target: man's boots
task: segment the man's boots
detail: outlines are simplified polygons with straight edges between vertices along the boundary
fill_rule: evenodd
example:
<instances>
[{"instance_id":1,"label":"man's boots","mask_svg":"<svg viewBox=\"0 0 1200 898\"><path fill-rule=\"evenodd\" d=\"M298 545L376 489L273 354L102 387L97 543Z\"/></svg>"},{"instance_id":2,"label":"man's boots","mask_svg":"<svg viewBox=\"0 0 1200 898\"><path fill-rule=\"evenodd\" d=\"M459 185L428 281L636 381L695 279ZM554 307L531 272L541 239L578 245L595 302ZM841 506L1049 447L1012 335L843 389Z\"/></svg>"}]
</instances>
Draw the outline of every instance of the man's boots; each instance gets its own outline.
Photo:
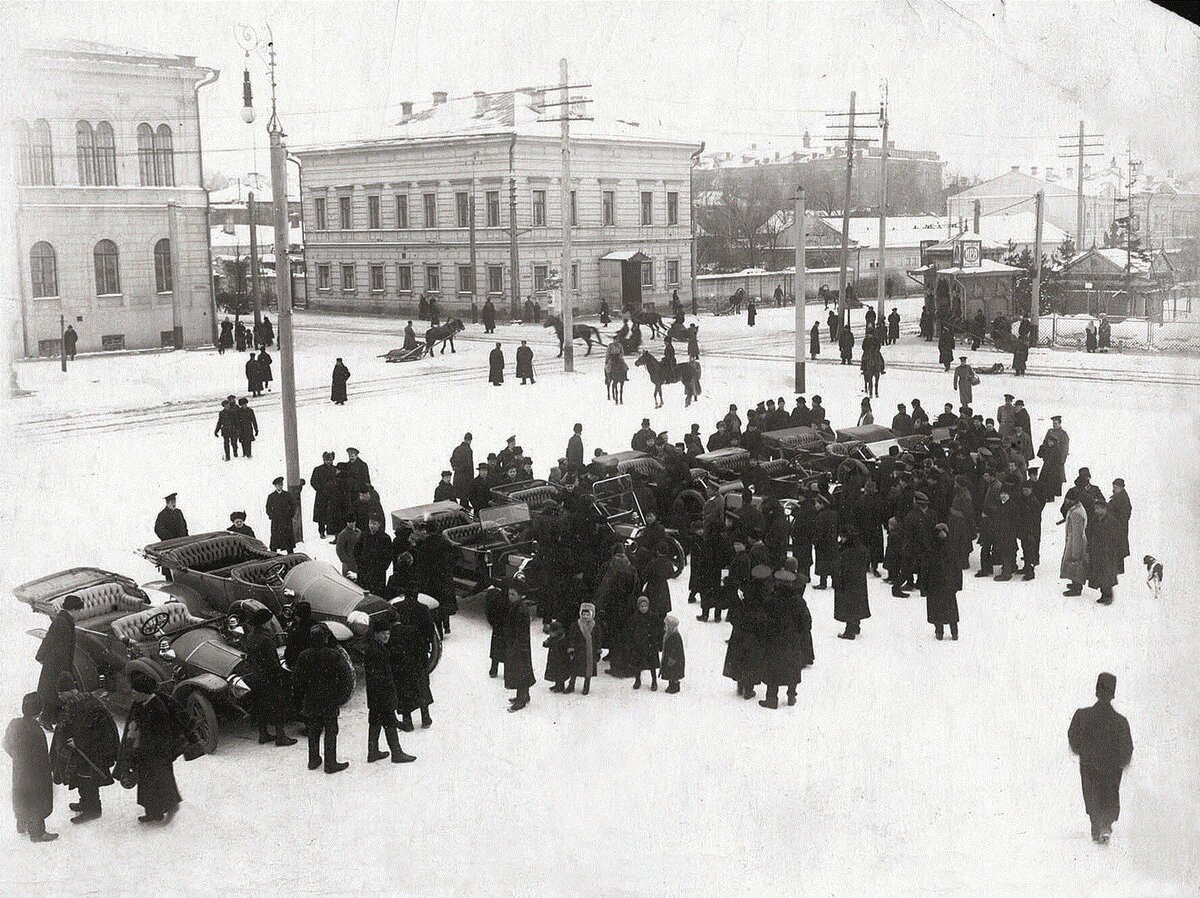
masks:
<instances>
[{"instance_id":1,"label":"man's boots","mask_svg":"<svg viewBox=\"0 0 1200 898\"><path fill-rule=\"evenodd\" d=\"M489 678L495 678L498 676L499 668L499 661L492 661L489 672Z\"/></svg>"},{"instance_id":2,"label":"man's boots","mask_svg":"<svg viewBox=\"0 0 1200 898\"><path fill-rule=\"evenodd\" d=\"M384 729L389 747L390 751L390 756L393 763L409 763L416 760L415 756L407 754L403 751L400 745L397 731L395 727L385 727Z\"/></svg>"},{"instance_id":3,"label":"man's boots","mask_svg":"<svg viewBox=\"0 0 1200 898\"><path fill-rule=\"evenodd\" d=\"M1027 563L1022 571L1022 580L1027 582L1035 579L1035 568Z\"/></svg>"}]
</instances>

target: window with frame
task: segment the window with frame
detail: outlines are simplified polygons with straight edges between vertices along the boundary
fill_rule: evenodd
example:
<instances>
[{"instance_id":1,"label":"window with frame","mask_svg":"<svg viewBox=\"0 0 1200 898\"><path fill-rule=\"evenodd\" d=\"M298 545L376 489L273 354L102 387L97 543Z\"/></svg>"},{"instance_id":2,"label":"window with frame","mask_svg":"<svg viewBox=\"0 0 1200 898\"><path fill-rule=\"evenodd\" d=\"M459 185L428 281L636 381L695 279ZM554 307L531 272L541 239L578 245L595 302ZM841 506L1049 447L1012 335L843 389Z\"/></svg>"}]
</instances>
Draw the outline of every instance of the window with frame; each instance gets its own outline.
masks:
<instances>
[{"instance_id":1,"label":"window with frame","mask_svg":"<svg viewBox=\"0 0 1200 898\"><path fill-rule=\"evenodd\" d=\"M156 292L160 294L173 292L173 277L171 261L171 254L170 239L162 238L154 245L154 260Z\"/></svg>"},{"instance_id":2,"label":"window with frame","mask_svg":"<svg viewBox=\"0 0 1200 898\"><path fill-rule=\"evenodd\" d=\"M94 248L94 265L96 288L97 296L116 295L121 294L119 274L119 256L116 244L110 240L105 239L98 242Z\"/></svg>"},{"instance_id":3,"label":"window with frame","mask_svg":"<svg viewBox=\"0 0 1200 898\"><path fill-rule=\"evenodd\" d=\"M331 288L331 266L328 264L317 264L317 289L321 291L329 291Z\"/></svg>"},{"instance_id":4,"label":"window with frame","mask_svg":"<svg viewBox=\"0 0 1200 898\"><path fill-rule=\"evenodd\" d=\"M423 198L424 222L425 227L431 229L438 227L437 214L437 200L436 193L424 193Z\"/></svg>"},{"instance_id":5,"label":"window with frame","mask_svg":"<svg viewBox=\"0 0 1200 898\"><path fill-rule=\"evenodd\" d=\"M498 295L503 294L504 287L503 282L503 266L487 266L488 290L489 295Z\"/></svg>"},{"instance_id":6,"label":"window with frame","mask_svg":"<svg viewBox=\"0 0 1200 898\"><path fill-rule=\"evenodd\" d=\"M97 184L101 186L116 186L117 180L115 138L111 124L105 121L97 123L95 134L96 152L96 164Z\"/></svg>"},{"instance_id":7,"label":"window with frame","mask_svg":"<svg viewBox=\"0 0 1200 898\"><path fill-rule=\"evenodd\" d=\"M33 245L30 252L30 264L33 298L53 298L58 296L56 261L56 255L54 249L48 242L40 241Z\"/></svg>"},{"instance_id":8,"label":"window with frame","mask_svg":"<svg viewBox=\"0 0 1200 898\"><path fill-rule=\"evenodd\" d=\"M546 226L546 190L534 190L532 193L532 204L533 226L538 227Z\"/></svg>"},{"instance_id":9,"label":"window with frame","mask_svg":"<svg viewBox=\"0 0 1200 898\"><path fill-rule=\"evenodd\" d=\"M609 190L602 191L603 217L603 224L606 226L615 226L615 191Z\"/></svg>"},{"instance_id":10,"label":"window with frame","mask_svg":"<svg viewBox=\"0 0 1200 898\"><path fill-rule=\"evenodd\" d=\"M534 293L546 293L546 283L548 276L548 265L533 265Z\"/></svg>"},{"instance_id":11,"label":"window with frame","mask_svg":"<svg viewBox=\"0 0 1200 898\"><path fill-rule=\"evenodd\" d=\"M369 195L367 199L368 205L368 228L375 230L381 229L380 197L377 195Z\"/></svg>"},{"instance_id":12,"label":"window with frame","mask_svg":"<svg viewBox=\"0 0 1200 898\"><path fill-rule=\"evenodd\" d=\"M156 182L159 186L175 186L173 151L173 139L171 129L165 123L159 125L154 136L154 147Z\"/></svg>"},{"instance_id":13,"label":"window with frame","mask_svg":"<svg viewBox=\"0 0 1200 898\"><path fill-rule=\"evenodd\" d=\"M317 197L314 202L315 214L315 226L317 230L327 230L327 200L323 197Z\"/></svg>"},{"instance_id":14,"label":"window with frame","mask_svg":"<svg viewBox=\"0 0 1200 898\"><path fill-rule=\"evenodd\" d=\"M487 227L500 227L500 191L486 191L486 215Z\"/></svg>"},{"instance_id":15,"label":"window with frame","mask_svg":"<svg viewBox=\"0 0 1200 898\"><path fill-rule=\"evenodd\" d=\"M579 291L579 263L573 262L570 267L570 289L574 291Z\"/></svg>"},{"instance_id":16,"label":"window with frame","mask_svg":"<svg viewBox=\"0 0 1200 898\"><path fill-rule=\"evenodd\" d=\"M342 264L341 268L342 288L343 292L351 292L355 290L355 268L353 264Z\"/></svg>"},{"instance_id":17,"label":"window with frame","mask_svg":"<svg viewBox=\"0 0 1200 898\"><path fill-rule=\"evenodd\" d=\"M125 334L110 334L101 336L101 345L102 351L124 351L125 347Z\"/></svg>"},{"instance_id":18,"label":"window with frame","mask_svg":"<svg viewBox=\"0 0 1200 898\"><path fill-rule=\"evenodd\" d=\"M32 145L30 129L27 123L21 119L14 119L10 124L10 128L13 132L13 144L15 148L14 167L14 176L17 184L24 185L32 183Z\"/></svg>"},{"instance_id":19,"label":"window with frame","mask_svg":"<svg viewBox=\"0 0 1200 898\"><path fill-rule=\"evenodd\" d=\"M412 293L412 269L411 265L399 265L397 269L398 275L398 289L400 293Z\"/></svg>"},{"instance_id":20,"label":"window with frame","mask_svg":"<svg viewBox=\"0 0 1200 898\"><path fill-rule=\"evenodd\" d=\"M667 260L666 265L667 287L676 287L679 285L680 271L680 264L679 260Z\"/></svg>"},{"instance_id":21,"label":"window with frame","mask_svg":"<svg viewBox=\"0 0 1200 898\"><path fill-rule=\"evenodd\" d=\"M352 229L352 205L351 197L347 195L338 197L339 209L340 227L343 231Z\"/></svg>"},{"instance_id":22,"label":"window with frame","mask_svg":"<svg viewBox=\"0 0 1200 898\"><path fill-rule=\"evenodd\" d=\"M667 196L667 221L668 225L679 225L679 193L675 191L668 191Z\"/></svg>"},{"instance_id":23,"label":"window with frame","mask_svg":"<svg viewBox=\"0 0 1200 898\"><path fill-rule=\"evenodd\" d=\"M426 293L440 294L441 290L440 275L440 267L436 265L431 265L426 267Z\"/></svg>"},{"instance_id":24,"label":"window with frame","mask_svg":"<svg viewBox=\"0 0 1200 898\"><path fill-rule=\"evenodd\" d=\"M40 339L38 342L38 353L39 357L59 357L61 350L61 341L58 337L51 339Z\"/></svg>"},{"instance_id":25,"label":"window with frame","mask_svg":"<svg viewBox=\"0 0 1200 898\"><path fill-rule=\"evenodd\" d=\"M461 294L474 294L474 277L471 265L458 265L458 292Z\"/></svg>"},{"instance_id":26,"label":"window with frame","mask_svg":"<svg viewBox=\"0 0 1200 898\"><path fill-rule=\"evenodd\" d=\"M384 277L384 268L382 264L371 264L369 267L369 279L370 291L374 293L381 293L385 290Z\"/></svg>"},{"instance_id":27,"label":"window with frame","mask_svg":"<svg viewBox=\"0 0 1200 898\"><path fill-rule=\"evenodd\" d=\"M81 119L76 124L77 167L79 184L83 186L95 186L97 181L95 146L95 133L90 123Z\"/></svg>"},{"instance_id":28,"label":"window with frame","mask_svg":"<svg viewBox=\"0 0 1200 898\"><path fill-rule=\"evenodd\" d=\"M409 229L409 221L408 196L404 194L399 194L395 196L397 227L399 229Z\"/></svg>"},{"instance_id":29,"label":"window with frame","mask_svg":"<svg viewBox=\"0 0 1200 898\"><path fill-rule=\"evenodd\" d=\"M641 225L646 226L652 225L653 221L652 215L653 211L653 195L651 191L641 191Z\"/></svg>"},{"instance_id":30,"label":"window with frame","mask_svg":"<svg viewBox=\"0 0 1200 898\"><path fill-rule=\"evenodd\" d=\"M572 227L578 226L578 217L577 194L577 190L570 190L570 223Z\"/></svg>"},{"instance_id":31,"label":"window with frame","mask_svg":"<svg viewBox=\"0 0 1200 898\"><path fill-rule=\"evenodd\" d=\"M154 131L148 123L140 123L137 129L137 148L140 182L142 186L155 186L154 145Z\"/></svg>"},{"instance_id":32,"label":"window with frame","mask_svg":"<svg viewBox=\"0 0 1200 898\"><path fill-rule=\"evenodd\" d=\"M470 225L470 209L469 196L467 192L457 192L455 196L456 202L456 220L458 228L468 228Z\"/></svg>"},{"instance_id":33,"label":"window with frame","mask_svg":"<svg viewBox=\"0 0 1200 898\"><path fill-rule=\"evenodd\" d=\"M45 119L39 119L34 122L28 156L28 183L35 185L43 185L52 186L55 182L54 177L52 139L49 125Z\"/></svg>"},{"instance_id":34,"label":"window with frame","mask_svg":"<svg viewBox=\"0 0 1200 898\"><path fill-rule=\"evenodd\" d=\"M643 287L653 288L654 282L653 261L648 261L642 264L641 275L641 282Z\"/></svg>"}]
</instances>

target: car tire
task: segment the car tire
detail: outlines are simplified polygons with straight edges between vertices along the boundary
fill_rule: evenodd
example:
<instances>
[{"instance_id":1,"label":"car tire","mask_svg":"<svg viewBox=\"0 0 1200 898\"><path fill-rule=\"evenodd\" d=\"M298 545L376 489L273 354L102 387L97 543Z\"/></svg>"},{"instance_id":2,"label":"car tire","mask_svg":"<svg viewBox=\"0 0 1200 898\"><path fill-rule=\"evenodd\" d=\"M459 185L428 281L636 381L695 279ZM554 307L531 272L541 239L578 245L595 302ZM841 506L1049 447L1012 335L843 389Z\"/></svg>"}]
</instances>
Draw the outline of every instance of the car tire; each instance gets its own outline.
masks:
<instances>
[{"instance_id":1,"label":"car tire","mask_svg":"<svg viewBox=\"0 0 1200 898\"><path fill-rule=\"evenodd\" d=\"M202 746L206 754L212 754L216 752L219 740L219 732L216 712L209 698L199 690L193 690L188 694L185 705L189 719L196 734L198 743Z\"/></svg>"},{"instance_id":2,"label":"car tire","mask_svg":"<svg viewBox=\"0 0 1200 898\"><path fill-rule=\"evenodd\" d=\"M427 673L430 674L435 670L440 660L442 653L442 639L435 631L427 666Z\"/></svg>"},{"instance_id":3,"label":"car tire","mask_svg":"<svg viewBox=\"0 0 1200 898\"><path fill-rule=\"evenodd\" d=\"M673 572L672 579L679 576L683 571L686 561L686 554L681 544L677 539L669 538L669 559L671 563Z\"/></svg>"}]
</instances>

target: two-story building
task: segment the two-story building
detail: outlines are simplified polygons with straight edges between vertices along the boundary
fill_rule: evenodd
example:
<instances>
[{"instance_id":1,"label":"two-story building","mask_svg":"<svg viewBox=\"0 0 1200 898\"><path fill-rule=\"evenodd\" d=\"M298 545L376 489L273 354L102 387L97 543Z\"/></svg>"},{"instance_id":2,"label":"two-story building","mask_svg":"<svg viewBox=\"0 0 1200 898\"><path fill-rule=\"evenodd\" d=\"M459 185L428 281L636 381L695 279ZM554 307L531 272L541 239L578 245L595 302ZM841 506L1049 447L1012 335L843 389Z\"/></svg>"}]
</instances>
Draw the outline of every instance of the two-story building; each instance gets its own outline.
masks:
<instances>
[{"instance_id":1,"label":"two-story building","mask_svg":"<svg viewBox=\"0 0 1200 898\"><path fill-rule=\"evenodd\" d=\"M200 159L198 91L217 79L218 72L198 65L193 57L156 54L72 40L52 46L24 49L18 56L20 91L7 97L6 121L17 200L15 231L20 264L21 349L26 356L58 353L61 326L71 324L78 334L78 352L211 344L215 335L209 260L207 201Z\"/></svg>"},{"instance_id":2,"label":"two-story building","mask_svg":"<svg viewBox=\"0 0 1200 898\"><path fill-rule=\"evenodd\" d=\"M526 89L450 100L444 92L434 92L432 106L414 113L412 103L402 104L403 119L380 138L295 148L303 169L302 195L309 308L412 316L422 295L436 299L443 315L463 316L490 297L500 314L519 317L527 298L548 304L561 262L562 195L560 130L557 92ZM614 310L642 301L665 305L674 290L688 301L692 261L690 180L692 157L700 145L648 136L637 125L619 122L577 121L572 123L570 204L572 253L569 287L575 309L596 311L603 297Z\"/></svg>"}]
</instances>

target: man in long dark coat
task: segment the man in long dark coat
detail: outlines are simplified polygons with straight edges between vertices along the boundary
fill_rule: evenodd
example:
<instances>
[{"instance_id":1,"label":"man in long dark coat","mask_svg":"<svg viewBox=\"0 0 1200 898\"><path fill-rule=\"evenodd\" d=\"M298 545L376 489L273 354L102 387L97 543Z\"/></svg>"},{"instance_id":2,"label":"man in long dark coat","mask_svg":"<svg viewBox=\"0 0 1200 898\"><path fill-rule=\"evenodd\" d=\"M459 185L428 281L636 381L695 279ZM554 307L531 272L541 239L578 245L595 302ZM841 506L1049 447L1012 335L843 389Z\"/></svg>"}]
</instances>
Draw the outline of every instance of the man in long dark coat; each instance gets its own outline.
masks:
<instances>
[{"instance_id":1,"label":"man in long dark coat","mask_svg":"<svg viewBox=\"0 0 1200 898\"><path fill-rule=\"evenodd\" d=\"M345 463L347 472L360 484L371 485L371 480L370 473L368 464L360 457L359 450L354 447L348 447L346 451L349 459Z\"/></svg>"},{"instance_id":2,"label":"man in long dark coat","mask_svg":"<svg viewBox=\"0 0 1200 898\"><path fill-rule=\"evenodd\" d=\"M515 712L524 708L530 701L529 690L536 682L532 661L530 634L530 615L528 605L517 589L510 587L508 591L509 608L504 621L504 684L506 689L516 691L515 697L510 700L509 712Z\"/></svg>"},{"instance_id":3,"label":"man in long dark coat","mask_svg":"<svg viewBox=\"0 0 1200 898\"><path fill-rule=\"evenodd\" d=\"M1085 809L1091 821L1091 836L1097 844L1106 844L1110 837L1113 823L1119 818L1120 808L1119 790L1123 771L1132 759L1133 745L1128 720L1111 706L1115 696L1116 678L1110 673L1100 673L1096 685L1096 702L1093 706L1079 709L1074 713L1068 732L1070 749L1079 756L1081 780Z\"/></svg>"},{"instance_id":4,"label":"man in long dark coat","mask_svg":"<svg viewBox=\"0 0 1200 898\"><path fill-rule=\"evenodd\" d=\"M887 317L887 340L888 344L894 344L898 342L900 335L900 316L897 309L895 307Z\"/></svg>"},{"instance_id":5,"label":"man in long dark coat","mask_svg":"<svg viewBox=\"0 0 1200 898\"><path fill-rule=\"evenodd\" d=\"M371 637L365 641L363 649L364 674L368 712L368 764L390 757L393 763L405 763L414 761L415 757L402 751L397 731L396 716L398 697L391 657L386 646L390 639L391 622L385 619L373 621ZM379 737L382 732L385 736L390 751L380 751L379 746Z\"/></svg>"},{"instance_id":6,"label":"man in long dark coat","mask_svg":"<svg viewBox=\"0 0 1200 898\"><path fill-rule=\"evenodd\" d=\"M520 378L521 385L525 385L527 380L531 383L535 383L533 363L533 351L523 339L515 354L516 363L515 376Z\"/></svg>"},{"instance_id":7,"label":"man in long dark coat","mask_svg":"<svg viewBox=\"0 0 1200 898\"><path fill-rule=\"evenodd\" d=\"M1119 561L1117 568L1117 574L1124 574L1124 560L1130 555L1129 536L1129 527L1132 511L1131 503L1125 488L1125 483L1122 478L1118 478L1113 481L1113 492L1108 504L1108 515L1117 524Z\"/></svg>"},{"instance_id":8,"label":"man in long dark coat","mask_svg":"<svg viewBox=\"0 0 1200 898\"><path fill-rule=\"evenodd\" d=\"M418 345L417 337L413 328L413 322L409 319L403 331L403 344L402 348L406 351L416 349Z\"/></svg>"},{"instance_id":9,"label":"man in long dark coat","mask_svg":"<svg viewBox=\"0 0 1200 898\"><path fill-rule=\"evenodd\" d=\"M1118 581L1119 568L1121 564L1122 540L1119 523L1110 515L1107 503L1102 501L1096 503L1089 512L1087 531L1088 569L1088 585L1102 593L1097 604L1110 605L1113 600L1113 590Z\"/></svg>"},{"instance_id":10,"label":"man in long dark coat","mask_svg":"<svg viewBox=\"0 0 1200 898\"><path fill-rule=\"evenodd\" d=\"M291 495L283 489L284 477L276 477L273 482L274 490L267 498L265 508L266 513L271 523L270 549L277 551L293 552L296 542L293 521L295 510L295 502Z\"/></svg>"},{"instance_id":11,"label":"man in long dark coat","mask_svg":"<svg viewBox=\"0 0 1200 898\"><path fill-rule=\"evenodd\" d=\"M490 334L494 332L496 311L492 300L488 297L483 306L481 312L481 320L485 330L485 334Z\"/></svg>"},{"instance_id":12,"label":"man in long dark coat","mask_svg":"<svg viewBox=\"0 0 1200 898\"><path fill-rule=\"evenodd\" d=\"M236 405L231 397L222 401L222 405L214 431L214 437L222 437L225 459L227 461L231 460L231 449L233 457L237 457L239 449L239 423Z\"/></svg>"},{"instance_id":13,"label":"man in long dark coat","mask_svg":"<svg viewBox=\"0 0 1200 898\"><path fill-rule=\"evenodd\" d=\"M22 705L22 716L10 721L4 735L4 749L12 760L12 804L18 834L28 834L32 842L54 841L58 834L46 832L45 821L53 811L53 786L50 761L45 735L38 725L37 718L42 708L37 692L25 695Z\"/></svg>"},{"instance_id":14,"label":"man in long dark coat","mask_svg":"<svg viewBox=\"0 0 1200 898\"><path fill-rule=\"evenodd\" d=\"M332 372L331 385L331 401L343 406L347 400L347 384L351 375L349 370L340 357L336 361Z\"/></svg>"},{"instance_id":15,"label":"man in long dark coat","mask_svg":"<svg viewBox=\"0 0 1200 898\"><path fill-rule=\"evenodd\" d=\"M417 589L410 586L405 592L403 600L392 605L397 615L388 644L397 691L397 709L403 717L398 729L408 732L414 731L412 713L420 709L423 729L432 725L429 707L433 702L429 673L429 662L437 637L432 611L419 600Z\"/></svg>"},{"instance_id":16,"label":"man in long dark coat","mask_svg":"<svg viewBox=\"0 0 1200 898\"><path fill-rule=\"evenodd\" d=\"M247 632L243 644L248 669L246 680L251 689L249 697L259 730L259 744L272 743L280 747L294 745L297 740L286 733L284 722L287 718L288 696L286 673L281 664L274 640L265 627L273 617L267 608L257 608L244 623ZM269 728L274 725L276 733L272 735Z\"/></svg>"},{"instance_id":17,"label":"man in long dark coat","mask_svg":"<svg viewBox=\"0 0 1200 898\"><path fill-rule=\"evenodd\" d=\"M158 822L175 812L181 800L176 784L173 763L182 754L192 757L188 746L194 745L192 726L181 704L167 693L158 690L158 684L153 677L141 670L134 669L128 673L129 686L138 696L127 717L114 775L123 785L137 786L137 802L145 812L137 819L142 823Z\"/></svg>"},{"instance_id":18,"label":"man in long dark coat","mask_svg":"<svg viewBox=\"0 0 1200 898\"><path fill-rule=\"evenodd\" d=\"M315 770L323 765L327 775L339 772L349 767L349 762L337 762L337 750L338 720L341 707L349 697L352 685L352 671L348 666L341 650L333 644L333 637L323 624L314 624L310 631L310 647L304 650L297 660L295 673L296 687L301 699L302 712L306 721L308 746L308 769ZM321 759L322 740L325 758Z\"/></svg>"},{"instance_id":19,"label":"man in long dark coat","mask_svg":"<svg viewBox=\"0 0 1200 898\"><path fill-rule=\"evenodd\" d=\"M118 731L111 715L94 695L77 690L73 685L59 694L63 711L51 745L51 758L54 781L79 792L79 802L70 804L78 813L71 822L82 823L101 817L100 789L113 783L111 770L116 761L120 740Z\"/></svg>"},{"instance_id":20,"label":"man in long dark coat","mask_svg":"<svg viewBox=\"0 0 1200 898\"><path fill-rule=\"evenodd\" d=\"M245 366L245 374L247 382L247 391L256 397L261 396L264 388L263 368L255 351L251 348Z\"/></svg>"},{"instance_id":21,"label":"man in long dark coat","mask_svg":"<svg viewBox=\"0 0 1200 898\"><path fill-rule=\"evenodd\" d=\"M165 506L157 515L154 527L154 531L159 540L164 541L188 535L187 523L181 510L177 508L177 493L172 493L164 497Z\"/></svg>"},{"instance_id":22,"label":"man in long dark coat","mask_svg":"<svg viewBox=\"0 0 1200 898\"><path fill-rule=\"evenodd\" d=\"M391 565L393 557L392 541L384 530L382 518L377 514L372 514L368 520L368 526L354 548L354 556L357 569L357 582L360 587L376 595L382 596L387 580L388 569Z\"/></svg>"},{"instance_id":23,"label":"man in long dark coat","mask_svg":"<svg viewBox=\"0 0 1200 898\"><path fill-rule=\"evenodd\" d=\"M495 347L489 354L489 383L495 386L499 386L503 384L504 378L504 371L505 361L503 352L500 343L496 343Z\"/></svg>"},{"instance_id":24,"label":"man in long dark coat","mask_svg":"<svg viewBox=\"0 0 1200 898\"><path fill-rule=\"evenodd\" d=\"M868 566L866 549L852 530L839 536L837 568L833 574L834 596L834 616L836 620L845 624L845 630L837 637L852 640L861 632L861 621L871 616L868 600L866 577Z\"/></svg>"},{"instance_id":25,"label":"man in long dark coat","mask_svg":"<svg viewBox=\"0 0 1200 898\"><path fill-rule=\"evenodd\" d=\"M452 452L450 459L450 465L453 472L453 486L459 501L466 505L468 498L475 469L472 446L472 434L468 432L464 436L462 441Z\"/></svg>"},{"instance_id":26,"label":"man in long dark coat","mask_svg":"<svg viewBox=\"0 0 1200 898\"><path fill-rule=\"evenodd\" d=\"M334 464L334 452L322 452L322 464L314 468L309 479L309 484L314 491L313 520L318 526L319 537L325 538L330 529L331 522L330 507L332 489L337 476L337 470Z\"/></svg>"},{"instance_id":27,"label":"man in long dark coat","mask_svg":"<svg viewBox=\"0 0 1200 898\"><path fill-rule=\"evenodd\" d=\"M237 423L237 439L241 446L243 457L248 459L252 457L252 443L258 437L259 429L256 415L253 409L249 406L247 398L241 397L238 401L234 410Z\"/></svg>"},{"instance_id":28,"label":"man in long dark coat","mask_svg":"<svg viewBox=\"0 0 1200 898\"><path fill-rule=\"evenodd\" d=\"M65 673L72 677L75 649L75 620L73 614L83 608L82 600L77 595L68 595L63 600L59 610L52 619L46 634L38 648L36 659L41 665L37 691L42 703L41 722L49 730L58 719L60 704L58 692L60 676Z\"/></svg>"}]
</instances>

